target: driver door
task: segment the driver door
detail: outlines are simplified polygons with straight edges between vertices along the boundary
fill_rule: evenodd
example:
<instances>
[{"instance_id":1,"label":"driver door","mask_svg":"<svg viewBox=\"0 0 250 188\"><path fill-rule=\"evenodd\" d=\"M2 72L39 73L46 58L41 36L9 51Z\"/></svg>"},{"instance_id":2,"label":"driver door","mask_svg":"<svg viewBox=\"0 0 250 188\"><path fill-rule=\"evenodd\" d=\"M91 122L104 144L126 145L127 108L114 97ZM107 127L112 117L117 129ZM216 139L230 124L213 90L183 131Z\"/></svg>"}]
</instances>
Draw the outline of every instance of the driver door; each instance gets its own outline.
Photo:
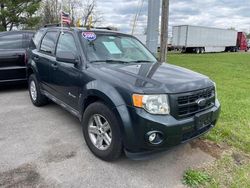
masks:
<instances>
[{"instance_id":1,"label":"driver door","mask_svg":"<svg viewBox=\"0 0 250 188\"><path fill-rule=\"evenodd\" d=\"M81 73L79 69L78 70L78 66L71 63L57 61L56 58L52 64L52 83L53 87L55 90L56 95L55 97L65 103L71 107L75 110L78 111L79 92L80 84L80 77ZM56 49L56 56L58 52L71 52L78 56L78 52L75 40L73 34L69 32L64 32L63 34L61 33L59 37Z\"/></svg>"}]
</instances>

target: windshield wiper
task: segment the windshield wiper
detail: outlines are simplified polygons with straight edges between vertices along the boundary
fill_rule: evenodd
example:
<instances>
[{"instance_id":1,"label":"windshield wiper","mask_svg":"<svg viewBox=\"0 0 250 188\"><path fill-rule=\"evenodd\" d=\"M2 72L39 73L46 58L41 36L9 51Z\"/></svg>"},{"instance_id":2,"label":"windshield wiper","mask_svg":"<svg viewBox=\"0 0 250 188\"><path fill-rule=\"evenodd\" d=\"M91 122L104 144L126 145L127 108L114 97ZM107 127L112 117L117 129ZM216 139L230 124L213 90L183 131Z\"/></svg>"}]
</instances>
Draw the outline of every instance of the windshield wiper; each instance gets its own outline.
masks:
<instances>
[{"instance_id":1,"label":"windshield wiper","mask_svg":"<svg viewBox=\"0 0 250 188\"><path fill-rule=\"evenodd\" d=\"M155 61L143 60L138 60L134 61L130 61L130 63L153 63Z\"/></svg>"},{"instance_id":2,"label":"windshield wiper","mask_svg":"<svg viewBox=\"0 0 250 188\"><path fill-rule=\"evenodd\" d=\"M91 63L100 62L113 63L117 63L122 64L131 63L127 61L115 60L94 60L96 61L91 61Z\"/></svg>"},{"instance_id":3,"label":"windshield wiper","mask_svg":"<svg viewBox=\"0 0 250 188\"><path fill-rule=\"evenodd\" d=\"M91 61L91 63L99 62L114 63L124 64L135 63L153 63L154 61L143 60L129 61L115 60L109 59L107 60L99 60Z\"/></svg>"}]
</instances>

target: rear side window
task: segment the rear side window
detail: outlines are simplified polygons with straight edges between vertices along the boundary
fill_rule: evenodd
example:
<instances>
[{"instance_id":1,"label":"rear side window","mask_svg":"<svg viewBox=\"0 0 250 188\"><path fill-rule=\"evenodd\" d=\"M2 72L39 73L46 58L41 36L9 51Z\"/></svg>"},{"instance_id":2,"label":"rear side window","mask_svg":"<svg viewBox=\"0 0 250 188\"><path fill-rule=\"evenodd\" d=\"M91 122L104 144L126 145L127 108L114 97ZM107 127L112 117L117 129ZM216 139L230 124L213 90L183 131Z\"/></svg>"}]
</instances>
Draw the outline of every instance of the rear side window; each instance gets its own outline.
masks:
<instances>
[{"instance_id":1,"label":"rear side window","mask_svg":"<svg viewBox=\"0 0 250 188\"><path fill-rule=\"evenodd\" d=\"M18 49L22 48L23 34L19 33L21 34L13 34L2 36L0 38L0 49Z\"/></svg>"},{"instance_id":2,"label":"rear side window","mask_svg":"<svg viewBox=\"0 0 250 188\"><path fill-rule=\"evenodd\" d=\"M49 54L52 54L54 50L55 44L56 42L57 32L47 32L44 37L42 41L40 50Z\"/></svg>"},{"instance_id":3,"label":"rear side window","mask_svg":"<svg viewBox=\"0 0 250 188\"><path fill-rule=\"evenodd\" d=\"M77 55L77 49L75 41L73 36L69 33L63 33L65 34L61 34L58 41L57 47L56 54L59 52L70 52L68 51L75 53L73 54Z\"/></svg>"},{"instance_id":4,"label":"rear side window","mask_svg":"<svg viewBox=\"0 0 250 188\"><path fill-rule=\"evenodd\" d=\"M32 42L33 40L33 44L34 44L36 48L40 48L38 46L41 39L44 34L45 31L43 30L39 30L34 36Z\"/></svg>"}]
</instances>

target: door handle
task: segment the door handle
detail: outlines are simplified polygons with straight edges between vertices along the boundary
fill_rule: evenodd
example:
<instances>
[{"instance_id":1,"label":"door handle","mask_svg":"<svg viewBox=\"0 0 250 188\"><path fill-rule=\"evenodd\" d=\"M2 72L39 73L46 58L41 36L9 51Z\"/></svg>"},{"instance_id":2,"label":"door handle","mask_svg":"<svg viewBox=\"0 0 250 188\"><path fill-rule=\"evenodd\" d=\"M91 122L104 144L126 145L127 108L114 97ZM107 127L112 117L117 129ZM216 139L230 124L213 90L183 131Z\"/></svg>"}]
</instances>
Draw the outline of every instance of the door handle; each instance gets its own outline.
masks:
<instances>
[{"instance_id":1,"label":"door handle","mask_svg":"<svg viewBox=\"0 0 250 188\"><path fill-rule=\"evenodd\" d=\"M39 60L39 57L38 56L34 56L34 60L37 61Z\"/></svg>"},{"instance_id":2,"label":"door handle","mask_svg":"<svg viewBox=\"0 0 250 188\"><path fill-rule=\"evenodd\" d=\"M58 68L57 64L55 63L51 65L53 69L53 70L57 70Z\"/></svg>"}]
</instances>

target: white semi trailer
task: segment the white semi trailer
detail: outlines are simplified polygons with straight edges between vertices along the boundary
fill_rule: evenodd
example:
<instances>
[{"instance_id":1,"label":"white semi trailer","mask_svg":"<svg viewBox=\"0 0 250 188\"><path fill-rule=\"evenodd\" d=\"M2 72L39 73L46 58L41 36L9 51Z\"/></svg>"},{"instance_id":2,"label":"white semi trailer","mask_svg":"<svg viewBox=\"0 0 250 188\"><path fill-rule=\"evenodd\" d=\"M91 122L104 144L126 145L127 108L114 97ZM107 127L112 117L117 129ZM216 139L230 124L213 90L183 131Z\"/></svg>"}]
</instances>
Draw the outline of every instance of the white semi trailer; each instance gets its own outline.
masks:
<instances>
[{"instance_id":1,"label":"white semi trailer","mask_svg":"<svg viewBox=\"0 0 250 188\"><path fill-rule=\"evenodd\" d=\"M233 51L237 51L237 31L229 29L222 29L205 27L199 26L182 25L180 26L174 26L173 29L173 39L172 44L174 47L182 49L183 52L193 52L197 53L212 52Z\"/></svg>"}]
</instances>

